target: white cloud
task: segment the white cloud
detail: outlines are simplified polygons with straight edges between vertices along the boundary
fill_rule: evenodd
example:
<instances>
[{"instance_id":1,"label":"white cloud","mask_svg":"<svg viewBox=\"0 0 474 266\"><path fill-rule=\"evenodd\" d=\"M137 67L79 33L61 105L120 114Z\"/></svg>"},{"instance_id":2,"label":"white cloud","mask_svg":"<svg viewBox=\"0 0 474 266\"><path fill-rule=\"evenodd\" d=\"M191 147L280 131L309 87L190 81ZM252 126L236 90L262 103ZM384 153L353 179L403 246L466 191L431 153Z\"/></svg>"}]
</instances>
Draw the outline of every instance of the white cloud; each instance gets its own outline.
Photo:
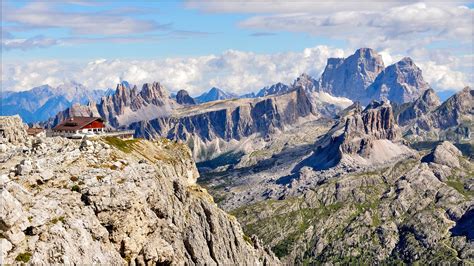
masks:
<instances>
[{"instance_id":1,"label":"white cloud","mask_svg":"<svg viewBox=\"0 0 474 266\"><path fill-rule=\"evenodd\" d=\"M2 43L1 41L2 48L7 49L5 50L16 49L27 50L35 48L44 48L49 47L55 45L59 43L59 41L54 39L44 37L44 36L40 35L25 39L6 38L2 38Z\"/></svg>"},{"instance_id":2,"label":"white cloud","mask_svg":"<svg viewBox=\"0 0 474 266\"><path fill-rule=\"evenodd\" d=\"M317 77L323 71L328 57L344 57L344 51L324 46L319 46L299 52L294 52L270 54L258 54L233 50L229 50L219 55L212 55L183 58L168 58L160 60L111 60L99 59L86 63L75 63L53 60L47 61L3 64L2 81L4 90L26 90L39 85L48 84L54 86L67 82L76 81L90 88L106 88L113 87L122 80L126 80L134 84L142 84L146 82L160 81L170 90L187 89L191 94L196 95L214 86L236 93L255 91L267 85L279 82L291 83L297 76L304 72Z\"/></svg>"},{"instance_id":3,"label":"white cloud","mask_svg":"<svg viewBox=\"0 0 474 266\"><path fill-rule=\"evenodd\" d=\"M308 33L315 36L323 36L333 39L347 41L351 49L362 47L370 47L380 50L390 49L394 52L407 54L412 48L423 47L434 43L446 45L442 42L455 43L466 51L472 53L473 20L474 10L467 8L464 4L470 1L426 1L422 2L402 1L346 1L332 0L314 2L308 1L285 1L281 0L265 1L223 1L211 0L209 1L189 1L186 6L209 12L250 13L249 17L239 22L239 26L260 31L277 32L284 31Z\"/></svg>"},{"instance_id":4,"label":"white cloud","mask_svg":"<svg viewBox=\"0 0 474 266\"><path fill-rule=\"evenodd\" d=\"M324 69L328 57L346 57L354 52L324 46L310 47L302 51L271 54L259 54L234 50L230 50L218 55L212 55L182 58L169 58L157 60L113 60L99 59L84 63L65 62L53 60L11 64L3 64L2 79L3 89L17 91L26 90L39 85L48 84L54 86L73 81L84 84L88 88L112 88L122 80L126 80L133 84L141 85L146 82L160 81L170 90L175 91L186 88L192 95L197 95L214 86L239 94L258 90L265 86L279 82L290 83L299 75L304 72L318 78ZM414 57L416 64L420 66L427 81L437 90L460 89L467 85L472 83L472 77L465 75L462 71L456 70L456 66L465 67L466 61L448 60L442 64L429 58L429 54L419 52L420 58ZM402 55L393 55L383 50L382 55L385 61L395 62L403 57ZM418 59L428 58L426 61Z\"/></svg>"},{"instance_id":5,"label":"white cloud","mask_svg":"<svg viewBox=\"0 0 474 266\"><path fill-rule=\"evenodd\" d=\"M14 8L8 5L2 5L2 21L16 24L16 26L10 26L14 29L34 29L57 28L62 28L70 30L72 34L97 34L108 35L131 34L143 33L168 28L168 25L161 25L152 20L138 19L130 17L126 12L120 13L114 13L113 11L93 12L63 11L59 7L59 2L50 1L52 2L33 2L19 8ZM93 2L83 1L84 4L93 4Z\"/></svg>"},{"instance_id":6,"label":"white cloud","mask_svg":"<svg viewBox=\"0 0 474 266\"><path fill-rule=\"evenodd\" d=\"M472 75L470 82L469 79L463 72L453 70L449 65L439 65L432 61L419 63L419 67L422 69L424 78L431 86L435 88L439 91L448 90L458 90L468 85L472 85Z\"/></svg>"}]
</instances>

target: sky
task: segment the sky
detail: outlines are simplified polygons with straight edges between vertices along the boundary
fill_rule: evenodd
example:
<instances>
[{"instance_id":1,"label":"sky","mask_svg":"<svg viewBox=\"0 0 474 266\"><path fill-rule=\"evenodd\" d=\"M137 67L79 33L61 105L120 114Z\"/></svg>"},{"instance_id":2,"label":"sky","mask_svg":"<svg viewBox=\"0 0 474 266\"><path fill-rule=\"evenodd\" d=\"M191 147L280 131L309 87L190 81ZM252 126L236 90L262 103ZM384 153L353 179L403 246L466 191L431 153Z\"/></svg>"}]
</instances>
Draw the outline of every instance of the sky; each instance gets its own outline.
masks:
<instances>
[{"instance_id":1,"label":"sky","mask_svg":"<svg viewBox=\"0 0 474 266\"><path fill-rule=\"evenodd\" d=\"M99 1L77 0L55 1L20 1L2 0L1 48L2 52L2 91L21 91L45 84L53 86L75 82L80 83L91 89L113 88L123 80L139 85L155 81L161 82L171 91L185 89L195 96L215 86L230 92L241 94L258 90L265 86L279 82L290 83L302 73L307 73L317 78L322 74L328 57L347 57L360 47L375 48L382 56L387 66L409 55L422 70L424 77L437 92L456 91L474 83L474 3L467 1L431 1L417 2L404 0L396 1L283 1L276 0L252 1Z\"/></svg>"}]
</instances>

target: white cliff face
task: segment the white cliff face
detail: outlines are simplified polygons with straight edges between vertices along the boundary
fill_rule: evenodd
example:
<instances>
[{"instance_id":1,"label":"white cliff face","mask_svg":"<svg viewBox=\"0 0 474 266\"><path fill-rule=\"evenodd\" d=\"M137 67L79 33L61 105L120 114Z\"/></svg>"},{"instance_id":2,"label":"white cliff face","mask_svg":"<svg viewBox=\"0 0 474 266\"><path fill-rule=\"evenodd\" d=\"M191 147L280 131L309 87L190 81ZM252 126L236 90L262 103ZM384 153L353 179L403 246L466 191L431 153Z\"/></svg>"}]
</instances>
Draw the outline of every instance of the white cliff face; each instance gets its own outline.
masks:
<instances>
[{"instance_id":1,"label":"white cliff face","mask_svg":"<svg viewBox=\"0 0 474 266\"><path fill-rule=\"evenodd\" d=\"M21 144L9 141L5 143L10 155L1 163L0 176L0 195L2 202L0 209L1 263L9 264L21 261L31 263L98 264L183 264L194 265L241 264L245 265L278 264L277 260L260 246L258 241L245 237L235 219L218 209L210 195L195 183L198 173L188 148L183 145L168 141L151 142L143 140L124 141L116 139L76 141L58 138L24 138ZM25 147L18 150L18 144Z\"/></svg>"}]
</instances>

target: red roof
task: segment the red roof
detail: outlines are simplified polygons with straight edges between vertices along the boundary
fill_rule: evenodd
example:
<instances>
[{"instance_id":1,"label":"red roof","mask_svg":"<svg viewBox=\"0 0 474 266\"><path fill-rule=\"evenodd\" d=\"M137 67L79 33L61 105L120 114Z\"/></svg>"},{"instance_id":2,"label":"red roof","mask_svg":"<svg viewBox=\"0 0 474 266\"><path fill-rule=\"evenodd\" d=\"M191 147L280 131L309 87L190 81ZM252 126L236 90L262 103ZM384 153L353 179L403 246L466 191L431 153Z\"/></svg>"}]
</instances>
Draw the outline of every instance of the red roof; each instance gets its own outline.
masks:
<instances>
[{"instance_id":1,"label":"red roof","mask_svg":"<svg viewBox=\"0 0 474 266\"><path fill-rule=\"evenodd\" d=\"M40 133L45 131L44 130L43 128L28 128L27 130L27 134L31 136L35 136Z\"/></svg>"},{"instance_id":2,"label":"red roof","mask_svg":"<svg viewBox=\"0 0 474 266\"><path fill-rule=\"evenodd\" d=\"M102 118L98 117L72 117L63 121L52 129L55 131L60 131L73 130L71 131L82 129L88 125L96 121L103 123L104 121Z\"/></svg>"}]
</instances>

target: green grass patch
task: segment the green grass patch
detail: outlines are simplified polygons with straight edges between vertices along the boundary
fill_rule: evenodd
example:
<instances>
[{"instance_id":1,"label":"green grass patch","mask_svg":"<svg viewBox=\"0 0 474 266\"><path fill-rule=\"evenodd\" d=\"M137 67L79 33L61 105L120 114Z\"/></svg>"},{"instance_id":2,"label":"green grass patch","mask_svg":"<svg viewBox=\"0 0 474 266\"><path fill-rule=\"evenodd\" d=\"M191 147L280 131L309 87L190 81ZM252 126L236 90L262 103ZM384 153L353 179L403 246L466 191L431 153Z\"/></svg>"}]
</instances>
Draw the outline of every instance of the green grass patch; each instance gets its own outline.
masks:
<instances>
[{"instance_id":1,"label":"green grass patch","mask_svg":"<svg viewBox=\"0 0 474 266\"><path fill-rule=\"evenodd\" d=\"M129 153L133 151L134 146L133 144L141 140L139 139L124 140L116 137L106 137L104 140L110 145L115 147L120 150L126 153Z\"/></svg>"},{"instance_id":2,"label":"green grass patch","mask_svg":"<svg viewBox=\"0 0 474 266\"><path fill-rule=\"evenodd\" d=\"M449 180L445 182L447 183L446 184L451 187L458 191L458 192L466 197L473 197L474 195L474 191L469 191L464 188L464 183L461 182L457 180Z\"/></svg>"},{"instance_id":3,"label":"green grass patch","mask_svg":"<svg viewBox=\"0 0 474 266\"><path fill-rule=\"evenodd\" d=\"M24 252L26 253L22 253L18 254L18 256L14 259L19 262L28 263L30 261L32 254L28 252Z\"/></svg>"},{"instance_id":4,"label":"green grass patch","mask_svg":"<svg viewBox=\"0 0 474 266\"><path fill-rule=\"evenodd\" d=\"M59 222L60 220L63 224L65 221L65 217L63 216L59 216L61 217L57 217L53 218L50 222L52 223L50 224L55 224Z\"/></svg>"},{"instance_id":5,"label":"green grass patch","mask_svg":"<svg viewBox=\"0 0 474 266\"><path fill-rule=\"evenodd\" d=\"M71 187L71 191L72 191L80 193L80 187L78 185L74 185Z\"/></svg>"},{"instance_id":6,"label":"green grass patch","mask_svg":"<svg viewBox=\"0 0 474 266\"><path fill-rule=\"evenodd\" d=\"M253 245L253 242L249 236L245 234L243 234L243 239L251 245Z\"/></svg>"}]
</instances>

